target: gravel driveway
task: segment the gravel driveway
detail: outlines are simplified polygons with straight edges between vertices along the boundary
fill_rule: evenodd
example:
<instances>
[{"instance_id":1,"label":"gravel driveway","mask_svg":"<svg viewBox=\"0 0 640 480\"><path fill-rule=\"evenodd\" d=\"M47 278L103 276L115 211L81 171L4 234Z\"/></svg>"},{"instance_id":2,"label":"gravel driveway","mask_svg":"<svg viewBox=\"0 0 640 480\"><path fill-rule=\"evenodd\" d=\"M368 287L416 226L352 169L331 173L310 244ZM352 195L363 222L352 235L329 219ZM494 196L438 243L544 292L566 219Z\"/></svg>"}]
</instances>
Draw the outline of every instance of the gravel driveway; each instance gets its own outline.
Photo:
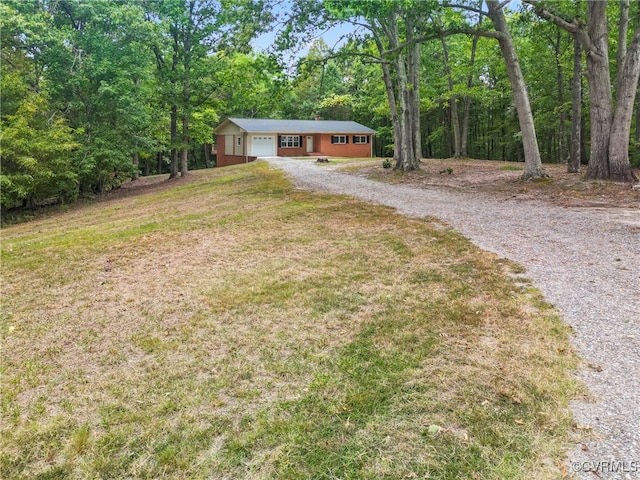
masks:
<instances>
[{"instance_id":1,"label":"gravel driveway","mask_svg":"<svg viewBox=\"0 0 640 480\"><path fill-rule=\"evenodd\" d=\"M580 208L565 208L539 203L514 201L477 193L463 193L432 187L426 189L380 183L356 176L334 172L331 168L317 166L314 162L270 157L269 162L289 174L299 188L351 195L364 201L394 207L401 213L416 217L437 217L459 231L481 248L517 262L527 268L527 275L543 293L548 301L561 311L566 322L574 328L573 345L585 361L579 375L589 388L593 402L575 402L572 406L575 420L588 438L570 451L567 458L567 471L576 473L578 478L640 478L640 210Z\"/></svg>"}]
</instances>

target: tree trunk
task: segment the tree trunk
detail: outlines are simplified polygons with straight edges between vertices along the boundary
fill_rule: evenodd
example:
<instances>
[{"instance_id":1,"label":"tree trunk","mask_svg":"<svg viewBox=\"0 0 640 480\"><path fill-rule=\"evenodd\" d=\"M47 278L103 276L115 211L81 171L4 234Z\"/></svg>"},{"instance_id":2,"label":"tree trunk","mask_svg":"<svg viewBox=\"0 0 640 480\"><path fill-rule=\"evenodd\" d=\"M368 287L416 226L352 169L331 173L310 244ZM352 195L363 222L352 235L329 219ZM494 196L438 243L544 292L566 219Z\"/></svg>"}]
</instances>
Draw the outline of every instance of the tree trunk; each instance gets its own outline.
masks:
<instances>
[{"instance_id":1,"label":"tree trunk","mask_svg":"<svg viewBox=\"0 0 640 480\"><path fill-rule=\"evenodd\" d=\"M616 82L616 106L614 110L609 63L608 43L607 0L587 0L587 32L583 31L579 21L569 22L538 6L536 11L542 17L550 20L571 33L579 40L586 53L589 90L591 109L591 151L586 178L591 179L626 181L634 181L636 178L629 163L629 144L633 104L640 72L640 26L637 26L630 47L625 51L628 22L627 0L623 1L619 26L621 36L618 40L622 47L617 60L624 63L618 66L618 78ZM523 0L526 2L536 4L534 0Z\"/></svg>"},{"instance_id":2,"label":"tree trunk","mask_svg":"<svg viewBox=\"0 0 640 480\"><path fill-rule=\"evenodd\" d=\"M419 42L408 48L407 64L410 84L409 108L411 120L410 128L412 133L413 151L418 167L422 154L422 142L420 122L420 76L421 46ZM406 20L407 36L407 41L412 42L414 39L414 31L413 20L408 16Z\"/></svg>"},{"instance_id":3,"label":"tree trunk","mask_svg":"<svg viewBox=\"0 0 640 480\"><path fill-rule=\"evenodd\" d=\"M640 155L640 89L636 88L636 113L635 132L636 152ZM637 22L640 23L640 6L637 10Z\"/></svg>"},{"instance_id":4,"label":"tree trunk","mask_svg":"<svg viewBox=\"0 0 640 480\"><path fill-rule=\"evenodd\" d=\"M636 152L640 154L640 90L637 90L636 99L636 111L635 116L636 114L635 125L635 134Z\"/></svg>"},{"instance_id":5,"label":"tree trunk","mask_svg":"<svg viewBox=\"0 0 640 480\"><path fill-rule=\"evenodd\" d=\"M582 49L579 41L574 38L574 55L573 76L571 81L572 91L572 110L571 133L571 141L570 158L568 164L568 173L579 173L581 162L581 120L582 86Z\"/></svg>"},{"instance_id":6,"label":"tree trunk","mask_svg":"<svg viewBox=\"0 0 640 480\"><path fill-rule=\"evenodd\" d=\"M387 95L392 123L394 142L394 161L397 167L400 161L399 146L401 143L400 133L401 127L397 107L397 103L392 76L388 63L382 57L382 60L381 66L383 74L383 79ZM378 35L374 31L374 40L381 56L383 57L385 50L383 45Z\"/></svg>"},{"instance_id":7,"label":"tree trunk","mask_svg":"<svg viewBox=\"0 0 640 480\"><path fill-rule=\"evenodd\" d=\"M211 144L207 143L205 143L203 147L204 149L204 158L205 168L210 168L210 154Z\"/></svg>"},{"instance_id":8,"label":"tree trunk","mask_svg":"<svg viewBox=\"0 0 640 480\"><path fill-rule=\"evenodd\" d=\"M592 43L592 48L586 52L587 64L587 77L589 84L589 93L591 109L591 152L586 177L590 179L610 179L608 156L610 134L613 117L613 103L610 80L608 48L608 33L606 11L608 4L604 1L589 1L587 5L588 25L588 35Z\"/></svg>"},{"instance_id":9,"label":"tree trunk","mask_svg":"<svg viewBox=\"0 0 640 480\"><path fill-rule=\"evenodd\" d=\"M138 180L139 176L139 155L137 152L132 155L133 168L132 179L133 181Z\"/></svg>"},{"instance_id":10,"label":"tree trunk","mask_svg":"<svg viewBox=\"0 0 640 480\"><path fill-rule=\"evenodd\" d=\"M568 158L566 140L566 132L564 102L565 104L564 91L564 77L561 56L561 51L562 33L558 28L556 40L554 46L557 71L558 97L558 102L560 106L559 119L559 129L558 133L559 137L559 150L558 155L560 163L568 163Z\"/></svg>"},{"instance_id":11,"label":"tree trunk","mask_svg":"<svg viewBox=\"0 0 640 480\"><path fill-rule=\"evenodd\" d=\"M416 154L416 144L420 146L419 127L419 90L415 90L410 82L417 77L417 64L415 73L412 67L411 58L407 62L401 48L399 48L400 42L398 15L397 11L392 11L386 20L379 23L379 31L383 32L389 44L390 53L386 51L375 28L372 27L375 42L380 53L388 98L396 100L394 93L397 93L397 120L394 124L394 158L396 163L395 168L405 171L419 169L419 159ZM395 75L397 89L393 85L393 78L389 68L389 64L393 65L396 70ZM413 49L409 48L409 58L414 56ZM391 114L394 119L393 107L390 100ZM413 132L418 125L418 134ZM388 56L393 58L387 61Z\"/></svg>"},{"instance_id":12,"label":"tree trunk","mask_svg":"<svg viewBox=\"0 0 640 480\"><path fill-rule=\"evenodd\" d=\"M394 160L397 166L400 161L399 147L401 143L401 139L400 135L401 129L400 120L397 108L396 97L390 70L388 64L382 63L383 77L391 114L394 142Z\"/></svg>"},{"instance_id":13,"label":"tree trunk","mask_svg":"<svg viewBox=\"0 0 640 480\"><path fill-rule=\"evenodd\" d=\"M178 176L178 152L176 147L177 139L177 106L174 104L171 109L170 126L171 147L170 160L170 174L169 179L174 178Z\"/></svg>"},{"instance_id":14,"label":"tree trunk","mask_svg":"<svg viewBox=\"0 0 640 480\"><path fill-rule=\"evenodd\" d=\"M420 69L421 49L420 44L416 44L413 48L413 53L411 57L410 67L413 87L412 106L412 115L413 123L411 128L413 133L414 154L418 163L418 165L422 156L422 140L420 114L420 77L419 75Z\"/></svg>"},{"instance_id":15,"label":"tree trunk","mask_svg":"<svg viewBox=\"0 0 640 480\"><path fill-rule=\"evenodd\" d=\"M489 15L499 36L499 44L505 60L505 64L512 88L522 136L525 161L525 170L521 178L526 180L543 178L547 176L543 169L538 146L533 118L524 80L515 49L503 12L498 0L486 0L489 10Z\"/></svg>"},{"instance_id":16,"label":"tree trunk","mask_svg":"<svg viewBox=\"0 0 640 480\"><path fill-rule=\"evenodd\" d=\"M445 73L447 77L449 93L450 93L449 101L451 118L451 124L453 132L453 158L461 158L461 150L462 144L460 128L460 124L457 105L457 97L453 94L454 86L449 63L448 50L444 36L442 37L441 42L443 49L443 61L445 69Z\"/></svg>"},{"instance_id":17,"label":"tree trunk","mask_svg":"<svg viewBox=\"0 0 640 480\"><path fill-rule=\"evenodd\" d=\"M620 91L622 77L620 74L620 69L624 66L627 49L627 42L629 19L629 14L630 4L629 0L620 0L620 16L618 24L618 39L617 62L618 72L617 76L616 91Z\"/></svg>"},{"instance_id":18,"label":"tree trunk","mask_svg":"<svg viewBox=\"0 0 640 480\"><path fill-rule=\"evenodd\" d=\"M463 118L461 128L461 140L460 155L465 158L469 156L468 151L469 123L470 117L471 97L468 93L464 97L464 107ZM473 83L473 70L479 37L475 35L472 40L470 59L469 63L470 71L467 80L467 90L471 90ZM479 13L476 26L480 26L484 17ZM483 0L479 0L477 4L478 11L481 9Z\"/></svg>"},{"instance_id":19,"label":"tree trunk","mask_svg":"<svg viewBox=\"0 0 640 480\"><path fill-rule=\"evenodd\" d=\"M451 133L452 129L451 122L451 112L449 107L441 109L442 116L443 134L443 152L439 157L448 158L452 158L454 149L453 142Z\"/></svg>"},{"instance_id":20,"label":"tree trunk","mask_svg":"<svg viewBox=\"0 0 640 480\"><path fill-rule=\"evenodd\" d=\"M187 115L182 116L182 141L181 158L180 175L183 177L188 174L188 155L189 133L189 120Z\"/></svg>"},{"instance_id":21,"label":"tree trunk","mask_svg":"<svg viewBox=\"0 0 640 480\"><path fill-rule=\"evenodd\" d=\"M609 157L610 179L614 181L629 182L639 181L631 167L629 159L629 143L634 104L640 73L640 27L635 33L630 46L627 52L622 70L622 75L618 74L616 104L611 130L609 146Z\"/></svg>"},{"instance_id":22,"label":"tree trunk","mask_svg":"<svg viewBox=\"0 0 640 480\"><path fill-rule=\"evenodd\" d=\"M464 109L461 133L461 142L460 155L465 158L468 157L468 137L469 135L468 130L470 115L471 99L471 95L464 95ZM470 60L469 66L473 69L479 36L473 36ZM473 74L471 71L467 79L467 89L470 90L473 84Z\"/></svg>"},{"instance_id":23,"label":"tree trunk","mask_svg":"<svg viewBox=\"0 0 640 480\"><path fill-rule=\"evenodd\" d=\"M408 80L404 55L399 54L396 60L398 89L398 93L400 108L400 138L401 142L400 147L400 160L398 168L404 171L408 171L415 170L418 166L416 161L414 147L414 139L411 130L411 125L413 124L412 113Z\"/></svg>"}]
</instances>

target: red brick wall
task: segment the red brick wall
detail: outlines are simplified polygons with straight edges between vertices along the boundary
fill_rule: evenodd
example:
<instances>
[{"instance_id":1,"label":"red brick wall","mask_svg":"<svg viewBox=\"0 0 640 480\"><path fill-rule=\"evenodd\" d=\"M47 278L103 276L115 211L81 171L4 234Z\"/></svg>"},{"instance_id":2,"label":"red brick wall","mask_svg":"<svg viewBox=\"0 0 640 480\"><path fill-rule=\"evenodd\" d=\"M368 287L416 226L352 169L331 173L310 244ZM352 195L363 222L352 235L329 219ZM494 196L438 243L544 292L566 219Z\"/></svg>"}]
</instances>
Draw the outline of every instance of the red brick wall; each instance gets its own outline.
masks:
<instances>
[{"instance_id":1,"label":"red brick wall","mask_svg":"<svg viewBox=\"0 0 640 480\"><path fill-rule=\"evenodd\" d=\"M293 135L301 137L301 143L300 147L280 147L280 137L283 135L291 135L293 134L283 134L277 134L277 150L276 155L285 157L290 156L296 157L306 155L307 151L306 146L306 135Z\"/></svg>"},{"instance_id":2,"label":"red brick wall","mask_svg":"<svg viewBox=\"0 0 640 480\"><path fill-rule=\"evenodd\" d=\"M353 134L348 135L349 144L332 144L331 139L332 135L328 134L322 134L318 136L317 135L315 140L318 145L314 145L314 151L323 153L328 156L361 157L371 157L371 143L363 144L353 144ZM371 141L371 136L367 135L370 143Z\"/></svg>"},{"instance_id":3,"label":"red brick wall","mask_svg":"<svg viewBox=\"0 0 640 480\"><path fill-rule=\"evenodd\" d=\"M240 164L256 160L256 157L240 155L225 155L225 135L217 135L217 143L216 166L221 167L233 165Z\"/></svg>"},{"instance_id":4,"label":"red brick wall","mask_svg":"<svg viewBox=\"0 0 640 480\"><path fill-rule=\"evenodd\" d=\"M216 166L221 167L240 164L255 161L257 157L253 156L246 156L228 155L224 155L224 151L221 155L219 152L216 161Z\"/></svg>"},{"instance_id":5,"label":"red brick wall","mask_svg":"<svg viewBox=\"0 0 640 480\"><path fill-rule=\"evenodd\" d=\"M313 151L329 156L356 157L371 157L371 143L363 144L353 144L353 134L349 135L349 143L345 144L331 144L331 134L313 134ZM244 163L247 161L247 156L225 155L225 135L217 135L217 165L219 167ZM277 155L285 157L290 156L305 156L307 153L307 135L302 135L302 143L300 147L290 148L280 148L278 139ZM255 160L256 157L248 157L249 162ZM371 142L371 136L368 134L369 142Z\"/></svg>"},{"instance_id":6,"label":"red brick wall","mask_svg":"<svg viewBox=\"0 0 640 480\"><path fill-rule=\"evenodd\" d=\"M349 143L345 144L331 144L331 134L313 134L313 152L317 152L329 156L358 157L371 157L371 143L363 144L353 144L353 134L348 135ZM282 148L278 146L277 151L277 156L303 156L307 154L307 135L302 135L302 146L295 148ZM371 136L368 134L369 142L371 142Z\"/></svg>"}]
</instances>

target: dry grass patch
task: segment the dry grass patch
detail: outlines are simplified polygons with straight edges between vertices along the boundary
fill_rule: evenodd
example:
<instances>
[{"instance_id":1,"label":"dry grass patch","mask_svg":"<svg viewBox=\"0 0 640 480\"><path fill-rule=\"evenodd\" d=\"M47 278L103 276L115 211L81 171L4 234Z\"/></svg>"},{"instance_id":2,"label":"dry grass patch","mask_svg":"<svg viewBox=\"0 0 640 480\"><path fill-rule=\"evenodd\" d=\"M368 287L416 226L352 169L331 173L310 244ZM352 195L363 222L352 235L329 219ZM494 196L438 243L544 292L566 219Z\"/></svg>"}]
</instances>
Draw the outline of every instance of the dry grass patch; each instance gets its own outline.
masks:
<instances>
[{"instance_id":1,"label":"dry grass patch","mask_svg":"<svg viewBox=\"0 0 640 480\"><path fill-rule=\"evenodd\" d=\"M577 361L570 351L567 328L531 287L506 275L520 268L479 250L457 234L432 223L403 218L387 208L363 204L347 197L296 192L282 174L258 164L195 172L188 181L157 184L66 212L2 230L2 398L0 474L3 478L405 478L511 478L554 477L566 442L570 421L567 404L579 389L569 376Z\"/></svg>"}]
</instances>

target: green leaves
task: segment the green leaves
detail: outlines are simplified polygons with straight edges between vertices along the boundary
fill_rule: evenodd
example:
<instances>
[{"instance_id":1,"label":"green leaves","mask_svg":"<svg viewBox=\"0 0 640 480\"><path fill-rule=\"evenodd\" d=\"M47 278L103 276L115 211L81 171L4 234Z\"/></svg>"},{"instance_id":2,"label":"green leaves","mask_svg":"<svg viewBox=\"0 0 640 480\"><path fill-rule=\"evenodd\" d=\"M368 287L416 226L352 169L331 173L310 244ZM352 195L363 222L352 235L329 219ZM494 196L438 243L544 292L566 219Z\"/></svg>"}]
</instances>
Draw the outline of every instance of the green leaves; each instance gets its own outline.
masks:
<instances>
[{"instance_id":1,"label":"green leaves","mask_svg":"<svg viewBox=\"0 0 640 480\"><path fill-rule=\"evenodd\" d=\"M72 198L77 184L77 177L73 171L70 159L70 152L79 145L74 140L70 130L62 119L50 120L46 117L51 113L45 100L35 93L22 98L15 114L3 116L1 124L0 139L0 151L1 205L3 209L17 206L24 202L28 204L35 204L48 198L60 196L67 199ZM10 75L3 75L3 84L12 80Z\"/></svg>"}]
</instances>

